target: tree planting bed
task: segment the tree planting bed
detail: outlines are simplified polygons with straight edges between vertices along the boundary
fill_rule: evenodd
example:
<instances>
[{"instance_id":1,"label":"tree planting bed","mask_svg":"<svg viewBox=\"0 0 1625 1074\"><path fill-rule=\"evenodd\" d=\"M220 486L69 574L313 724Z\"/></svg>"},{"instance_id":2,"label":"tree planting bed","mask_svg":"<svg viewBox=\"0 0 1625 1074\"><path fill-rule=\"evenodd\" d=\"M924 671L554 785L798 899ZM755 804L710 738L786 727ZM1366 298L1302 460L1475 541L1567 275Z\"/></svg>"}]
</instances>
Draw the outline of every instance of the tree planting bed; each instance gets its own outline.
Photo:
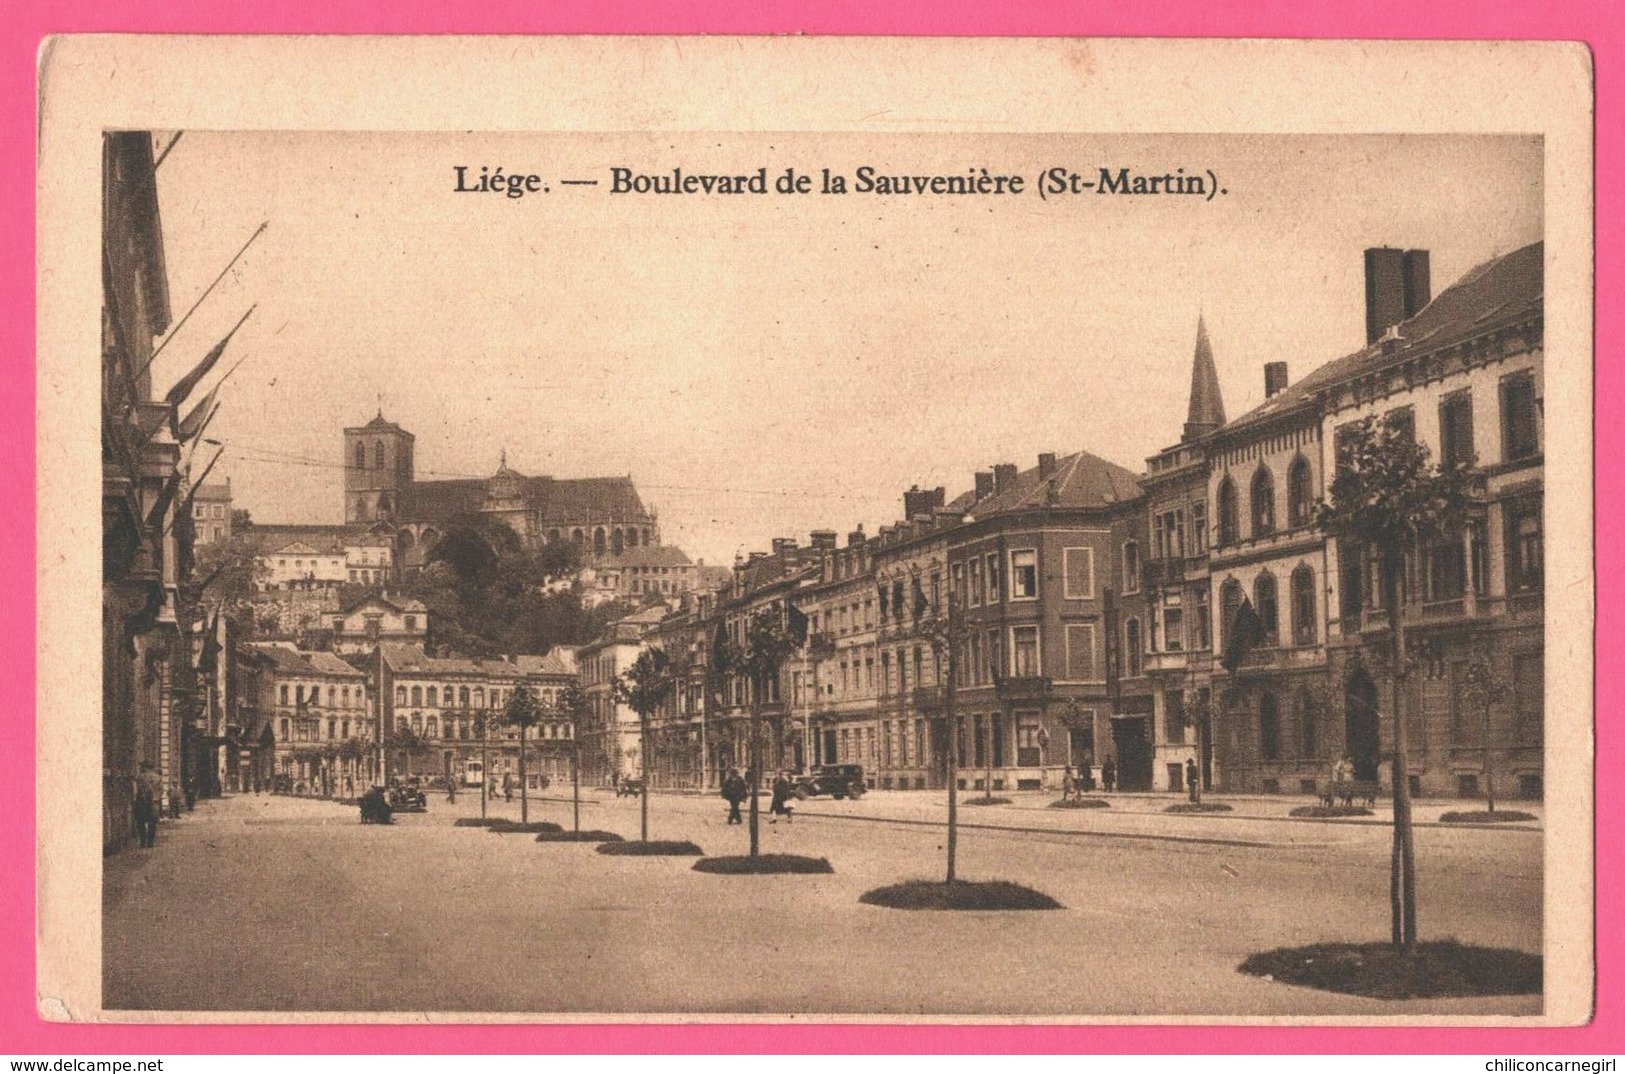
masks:
<instances>
[{"instance_id":1,"label":"tree planting bed","mask_svg":"<svg viewBox=\"0 0 1625 1074\"><path fill-rule=\"evenodd\" d=\"M597 853L618 856L703 856L703 851L698 845L687 841L638 841L607 842L597 846Z\"/></svg>"},{"instance_id":2,"label":"tree planting bed","mask_svg":"<svg viewBox=\"0 0 1625 1074\"><path fill-rule=\"evenodd\" d=\"M601 830L585 830L581 831L544 831L536 835L536 842L569 842L618 843L623 841L623 837L615 833Z\"/></svg>"},{"instance_id":3,"label":"tree planting bed","mask_svg":"<svg viewBox=\"0 0 1625 1074\"><path fill-rule=\"evenodd\" d=\"M1543 961L1541 956L1508 949L1467 946L1453 940L1419 943L1413 953L1406 954L1387 943L1333 943L1272 950L1251 956L1237 969L1255 977L1329 991L1382 999L1443 998L1539 994L1543 984Z\"/></svg>"},{"instance_id":4,"label":"tree planting bed","mask_svg":"<svg viewBox=\"0 0 1625 1074\"><path fill-rule=\"evenodd\" d=\"M763 854L753 857L746 855L703 858L694 864L693 869L700 872L727 875L812 874L830 874L835 871L827 859L787 854Z\"/></svg>"},{"instance_id":5,"label":"tree planting bed","mask_svg":"<svg viewBox=\"0 0 1625 1074\"><path fill-rule=\"evenodd\" d=\"M1002 881L972 881L956 880L952 882L913 880L871 890L860 896L860 903L901 910L965 910L974 911L1047 910L1062 909L1061 904L1043 893L1014 883Z\"/></svg>"}]
</instances>

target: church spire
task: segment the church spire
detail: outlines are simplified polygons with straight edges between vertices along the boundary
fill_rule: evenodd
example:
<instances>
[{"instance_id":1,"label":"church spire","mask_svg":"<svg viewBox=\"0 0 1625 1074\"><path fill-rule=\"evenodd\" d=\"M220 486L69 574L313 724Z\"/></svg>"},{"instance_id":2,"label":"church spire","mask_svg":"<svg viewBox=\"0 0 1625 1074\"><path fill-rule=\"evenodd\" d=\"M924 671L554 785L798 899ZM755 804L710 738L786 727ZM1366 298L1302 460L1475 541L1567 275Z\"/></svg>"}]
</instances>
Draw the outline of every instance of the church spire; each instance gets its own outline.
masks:
<instances>
[{"instance_id":1,"label":"church spire","mask_svg":"<svg viewBox=\"0 0 1625 1074\"><path fill-rule=\"evenodd\" d=\"M1184 429L1183 440L1188 442L1210 434L1224 425L1226 420L1214 359L1203 316L1199 313L1187 419Z\"/></svg>"}]
</instances>

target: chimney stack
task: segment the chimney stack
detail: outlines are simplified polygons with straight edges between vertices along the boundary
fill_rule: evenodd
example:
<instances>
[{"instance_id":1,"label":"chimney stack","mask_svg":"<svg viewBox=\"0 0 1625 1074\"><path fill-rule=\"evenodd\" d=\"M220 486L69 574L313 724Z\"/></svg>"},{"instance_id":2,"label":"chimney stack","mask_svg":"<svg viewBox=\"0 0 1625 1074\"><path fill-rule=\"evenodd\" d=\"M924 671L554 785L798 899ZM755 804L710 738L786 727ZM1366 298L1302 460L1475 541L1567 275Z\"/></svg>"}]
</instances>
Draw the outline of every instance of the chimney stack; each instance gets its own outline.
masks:
<instances>
[{"instance_id":1,"label":"chimney stack","mask_svg":"<svg viewBox=\"0 0 1625 1074\"><path fill-rule=\"evenodd\" d=\"M940 486L931 490L923 490L916 485L904 493L905 520L912 521L921 518L928 518L936 508L944 506L946 489Z\"/></svg>"},{"instance_id":2,"label":"chimney stack","mask_svg":"<svg viewBox=\"0 0 1625 1074\"><path fill-rule=\"evenodd\" d=\"M1013 487L1019 470L1015 464L1004 463L995 465L994 470L994 492L1003 492Z\"/></svg>"},{"instance_id":3,"label":"chimney stack","mask_svg":"<svg viewBox=\"0 0 1625 1074\"><path fill-rule=\"evenodd\" d=\"M837 532L832 530L816 530L811 532L810 537L811 547L818 551L834 551L837 547Z\"/></svg>"},{"instance_id":4,"label":"chimney stack","mask_svg":"<svg viewBox=\"0 0 1625 1074\"><path fill-rule=\"evenodd\" d=\"M1385 247L1366 249L1365 256L1366 314L1367 345L1376 343L1388 329L1412 317L1430 302L1430 260L1428 251L1419 249L1406 251Z\"/></svg>"},{"instance_id":5,"label":"chimney stack","mask_svg":"<svg viewBox=\"0 0 1625 1074\"><path fill-rule=\"evenodd\" d=\"M993 494L994 490L994 474L990 471L980 471L975 473L974 478L975 500L978 502Z\"/></svg>"},{"instance_id":6,"label":"chimney stack","mask_svg":"<svg viewBox=\"0 0 1625 1074\"><path fill-rule=\"evenodd\" d=\"M772 539L771 544L772 554L777 555L797 549L797 540L792 537L779 537Z\"/></svg>"},{"instance_id":7,"label":"chimney stack","mask_svg":"<svg viewBox=\"0 0 1625 1074\"><path fill-rule=\"evenodd\" d=\"M1052 453L1040 453L1038 457L1038 473L1041 480L1047 479L1054 475L1056 468L1056 455Z\"/></svg>"},{"instance_id":8,"label":"chimney stack","mask_svg":"<svg viewBox=\"0 0 1625 1074\"><path fill-rule=\"evenodd\" d=\"M1272 397L1286 388L1288 383L1288 363L1284 361L1267 362L1264 367L1265 383L1265 393L1266 399Z\"/></svg>"},{"instance_id":9,"label":"chimney stack","mask_svg":"<svg viewBox=\"0 0 1625 1074\"><path fill-rule=\"evenodd\" d=\"M847 536L847 548L863 546L866 542L866 535L861 523L857 528L849 532Z\"/></svg>"}]
</instances>

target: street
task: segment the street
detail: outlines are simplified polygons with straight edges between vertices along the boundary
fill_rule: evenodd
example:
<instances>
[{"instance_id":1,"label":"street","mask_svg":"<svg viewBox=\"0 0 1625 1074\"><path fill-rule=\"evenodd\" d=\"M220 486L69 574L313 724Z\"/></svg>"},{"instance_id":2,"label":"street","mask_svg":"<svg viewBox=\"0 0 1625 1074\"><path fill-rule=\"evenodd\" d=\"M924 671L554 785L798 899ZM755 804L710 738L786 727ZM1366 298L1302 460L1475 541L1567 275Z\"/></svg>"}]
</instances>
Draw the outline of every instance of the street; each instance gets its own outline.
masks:
<instances>
[{"instance_id":1,"label":"street","mask_svg":"<svg viewBox=\"0 0 1625 1074\"><path fill-rule=\"evenodd\" d=\"M864 890L905 879L941 877L943 793L873 792L860 801L808 800L791 823L762 823L762 850L829 857L834 875L737 877L695 874L690 858L603 857L591 847L452 826L456 817L479 816L479 795L432 796L428 814L398 816L393 827L361 826L355 808L317 800L245 795L203 803L181 821L163 823L155 850L129 849L104 861L104 999L107 1009L254 1011L728 1013L1043 1016L1499 1015L1539 1013L1539 996L1397 1003L1338 996L1242 976L1234 967L1255 951L1319 941L1385 939L1390 831L1384 824L1286 821L1287 800L1263 810L1238 799L1236 815L1170 816L1159 812L1171 799L1120 799L1111 810L1049 810L1050 796L1018 793L1010 806L962 807L958 873L965 879L1008 879L1045 891L1066 907L1058 912L909 913L860 905ZM1417 828L1421 936L1541 951L1541 832L1537 829L1455 829L1422 822ZM726 826L719 798L658 794L650 798L650 838L692 838L709 854L745 853L747 829ZM637 838L638 799L584 792L580 824ZM570 802L555 788L530 804L530 818L570 825ZM492 804L492 815L518 819L518 801Z\"/></svg>"}]
</instances>

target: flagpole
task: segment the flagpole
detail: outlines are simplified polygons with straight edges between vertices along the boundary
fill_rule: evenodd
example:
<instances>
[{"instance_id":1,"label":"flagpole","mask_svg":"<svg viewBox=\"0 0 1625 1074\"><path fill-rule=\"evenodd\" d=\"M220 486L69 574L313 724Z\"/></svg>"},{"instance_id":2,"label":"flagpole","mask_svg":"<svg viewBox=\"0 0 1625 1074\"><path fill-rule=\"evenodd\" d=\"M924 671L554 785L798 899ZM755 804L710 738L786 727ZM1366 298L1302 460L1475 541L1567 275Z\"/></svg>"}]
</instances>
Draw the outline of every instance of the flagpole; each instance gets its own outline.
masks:
<instances>
[{"instance_id":1,"label":"flagpole","mask_svg":"<svg viewBox=\"0 0 1625 1074\"><path fill-rule=\"evenodd\" d=\"M136 375L136 379L149 368L158 356L212 291L236 263L248 248L268 227L268 220L262 223L237 252L224 268L197 299L182 318L170 330L168 334L159 344L142 368Z\"/></svg>"}]
</instances>

